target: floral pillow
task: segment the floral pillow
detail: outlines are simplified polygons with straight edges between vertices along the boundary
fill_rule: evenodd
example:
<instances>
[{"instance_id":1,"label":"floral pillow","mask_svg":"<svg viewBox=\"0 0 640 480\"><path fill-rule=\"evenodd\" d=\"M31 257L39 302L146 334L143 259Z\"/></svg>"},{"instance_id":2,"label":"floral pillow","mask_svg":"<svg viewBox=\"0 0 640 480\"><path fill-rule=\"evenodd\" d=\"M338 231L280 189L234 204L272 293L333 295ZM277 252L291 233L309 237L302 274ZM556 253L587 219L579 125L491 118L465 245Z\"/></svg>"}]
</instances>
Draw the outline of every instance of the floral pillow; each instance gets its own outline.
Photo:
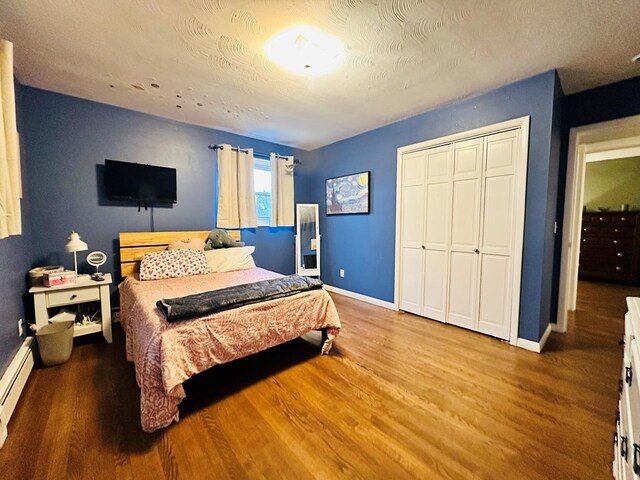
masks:
<instances>
[{"instance_id":1,"label":"floral pillow","mask_svg":"<svg viewBox=\"0 0 640 480\"><path fill-rule=\"evenodd\" d=\"M207 265L206 259L203 251L199 250L165 250L144 255L141 262L139 276L140 280L153 280L198 275L206 273Z\"/></svg>"}]
</instances>

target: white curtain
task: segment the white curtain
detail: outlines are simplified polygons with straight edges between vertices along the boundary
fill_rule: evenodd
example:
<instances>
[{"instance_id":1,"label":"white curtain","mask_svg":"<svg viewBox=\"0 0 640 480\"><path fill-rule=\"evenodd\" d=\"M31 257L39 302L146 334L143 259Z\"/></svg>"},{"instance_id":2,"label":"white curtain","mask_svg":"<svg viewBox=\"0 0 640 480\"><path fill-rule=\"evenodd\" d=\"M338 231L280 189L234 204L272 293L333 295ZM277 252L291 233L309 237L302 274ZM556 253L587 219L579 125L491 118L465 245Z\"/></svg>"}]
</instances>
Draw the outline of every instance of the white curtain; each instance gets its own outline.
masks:
<instances>
[{"instance_id":1,"label":"white curtain","mask_svg":"<svg viewBox=\"0 0 640 480\"><path fill-rule=\"evenodd\" d=\"M13 44L5 40L0 40L0 92L1 100L0 123L0 239L13 235L18 235L22 234L21 221L21 209L20 200L22 196L21 175L19 141L16 122L16 113L13 68Z\"/></svg>"},{"instance_id":2,"label":"white curtain","mask_svg":"<svg viewBox=\"0 0 640 480\"><path fill-rule=\"evenodd\" d=\"M290 156L284 157L272 153L270 154L272 191L271 190L272 202L272 207L271 226L294 226L294 157Z\"/></svg>"},{"instance_id":3,"label":"white curtain","mask_svg":"<svg viewBox=\"0 0 640 480\"><path fill-rule=\"evenodd\" d=\"M234 151L231 146L225 144L218 151L217 161L218 167L218 199L217 228L244 228L257 227L256 200L255 202L253 149Z\"/></svg>"}]
</instances>

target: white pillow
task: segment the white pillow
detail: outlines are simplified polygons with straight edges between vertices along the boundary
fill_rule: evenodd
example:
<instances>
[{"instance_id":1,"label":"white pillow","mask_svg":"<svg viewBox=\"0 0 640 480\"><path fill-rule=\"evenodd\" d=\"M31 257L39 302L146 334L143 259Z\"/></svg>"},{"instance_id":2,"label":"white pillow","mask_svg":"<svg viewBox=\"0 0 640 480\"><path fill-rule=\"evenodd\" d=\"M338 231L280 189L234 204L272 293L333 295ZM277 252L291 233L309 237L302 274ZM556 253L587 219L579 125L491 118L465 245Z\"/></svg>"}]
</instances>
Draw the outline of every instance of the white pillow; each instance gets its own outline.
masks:
<instances>
[{"instance_id":1,"label":"white pillow","mask_svg":"<svg viewBox=\"0 0 640 480\"><path fill-rule=\"evenodd\" d=\"M255 264L251 254L255 251L255 246L247 246L243 247L239 247L223 248L204 251L207 265L207 273L233 271L254 268Z\"/></svg>"}]
</instances>

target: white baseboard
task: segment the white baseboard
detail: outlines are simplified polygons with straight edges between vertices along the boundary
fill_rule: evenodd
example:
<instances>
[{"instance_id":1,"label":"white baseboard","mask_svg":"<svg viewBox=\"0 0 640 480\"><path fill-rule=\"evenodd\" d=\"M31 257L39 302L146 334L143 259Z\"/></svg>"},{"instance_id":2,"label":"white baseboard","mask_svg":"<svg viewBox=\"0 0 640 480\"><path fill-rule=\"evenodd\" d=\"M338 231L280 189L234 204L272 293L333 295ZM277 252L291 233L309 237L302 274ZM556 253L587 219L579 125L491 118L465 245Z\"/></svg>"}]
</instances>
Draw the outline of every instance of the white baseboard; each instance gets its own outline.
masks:
<instances>
[{"instance_id":1,"label":"white baseboard","mask_svg":"<svg viewBox=\"0 0 640 480\"><path fill-rule=\"evenodd\" d=\"M521 338L517 338L517 347L518 347L538 353L541 352L552 330L552 324L550 323L547 327L544 333L539 341L537 342Z\"/></svg>"},{"instance_id":2,"label":"white baseboard","mask_svg":"<svg viewBox=\"0 0 640 480\"><path fill-rule=\"evenodd\" d=\"M562 328L556 323L551 323L551 331L554 332L562 333L565 334L567 330L565 325L565 328Z\"/></svg>"},{"instance_id":3,"label":"white baseboard","mask_svg":"<svg viewBox=\"0 0 640 480\"><path fill-rule=\"evenodd\" d=\"M385 308L396 311L397 310L394 304L390 302L385 301L346 290L326 284L324 284L324 288L328 291L352 298L368 303Z\"/></svg>"},{"instance_id":4,"label":"white baseboard","mask_svg":"<svg viewBox=\"0 0 640 480\"><path fill-rule=\"evenodd\" d=\"M33 337L27 337L22 344L0 380L0 449L8 435L7 426L28 378L34 366Z\"/></svg>"}]
</instances>

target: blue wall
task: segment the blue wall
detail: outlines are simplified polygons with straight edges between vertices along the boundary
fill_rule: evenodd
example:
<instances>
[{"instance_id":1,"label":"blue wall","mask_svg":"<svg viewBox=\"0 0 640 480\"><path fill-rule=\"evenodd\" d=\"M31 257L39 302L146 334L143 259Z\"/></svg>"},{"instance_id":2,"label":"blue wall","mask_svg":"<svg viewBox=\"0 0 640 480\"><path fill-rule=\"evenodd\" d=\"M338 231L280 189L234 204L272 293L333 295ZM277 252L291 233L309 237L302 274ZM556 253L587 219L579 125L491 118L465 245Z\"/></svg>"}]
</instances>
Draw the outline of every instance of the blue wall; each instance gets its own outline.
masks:
<instances>
[{"instance_id":1,"label":"blue wall","mask_svg":"<svg viewBox=\"0 0 640 480\"><path fill-rule=\"evenodd\" d=\"M29 191L28 187L25 143L23 133L22 87L15 81L18 129L21 135L21 153L23 194L22 207L22 224L23 234L19 236L12 236L0 240L0 291L2 300L0 304L0 378L3 374L22 342L17 333L17 323L20 318L25 319L25 306L30 300L27 296L27 273L30 267L31 253L28 195Z\"/></svg>"},{"instance_id":2,"label":"blue wall","mask_svg":"<svg viewBox=\"0 0 640 480\"><path fill-rule=\"evenodd\" d=\"M62 249L71 230L78 231L91 250L102 250L109 256L106 271L118 272L119 266L117 237L120 231L151 231L151 211L136 211L138 206L105 200L101 182L104 159L112 159L177 168L178 202L170 207L156 207L153 211L154 230L207 230L215 227L216 206L214 191L216 183L214 153L207 148L210 143L226 143L250 147L261 153L275 152L300 156L300 152L288 147L202 127L189 125L120 108L33 88L24 88L25 141L29 151L29 178L33 236L33 265L63 264L73 269L73 257ZM283 273L292 273L294 268L293 228L261 228L243 230L242 236L246 244L257 246L254 258L259 266ZM91 267L83 261L86 256L83 252L79 257L79 270L89 272Z\"/></svg>"},{"instance_id":3,"label":"blue wall","mask_svg":"<svg viewBox=\"0 0 640 480\"><path fill-rule=\"evenodd\" d=\"M396 157L398 147L440 137L523 116L531 115L521 307L520 337L537 341L548 325L551 314L554 239L553 228L556 212L558 171L557 143L552 141L552 131L559 131L553 117L559 113L557 96L561 94L555 71L550 71L476 97L463 100L390 125L367 132L322 148L307 155L305 164L299 169L308 200L319 204L324 211L324 182L326 178L367 170L371 171L371 215L321 216L322 250L322 278L327 284L390 302L394 300ZM345 278L339 278L339 268L345 268Z\"/></svg>"},{"instance_id":4,"label":"blue wall","mask_svg":"<svg viewBox=\"0 0 640 480\"><path fill-rule=\"evenodd\" d=\"M570 128L578 126L602 122L629 116L640 114L640 76L634 78L565 97L563 105L563 114L565 131L564 135L568 138L568 132Z\"/></svg>"}]
</instances>

